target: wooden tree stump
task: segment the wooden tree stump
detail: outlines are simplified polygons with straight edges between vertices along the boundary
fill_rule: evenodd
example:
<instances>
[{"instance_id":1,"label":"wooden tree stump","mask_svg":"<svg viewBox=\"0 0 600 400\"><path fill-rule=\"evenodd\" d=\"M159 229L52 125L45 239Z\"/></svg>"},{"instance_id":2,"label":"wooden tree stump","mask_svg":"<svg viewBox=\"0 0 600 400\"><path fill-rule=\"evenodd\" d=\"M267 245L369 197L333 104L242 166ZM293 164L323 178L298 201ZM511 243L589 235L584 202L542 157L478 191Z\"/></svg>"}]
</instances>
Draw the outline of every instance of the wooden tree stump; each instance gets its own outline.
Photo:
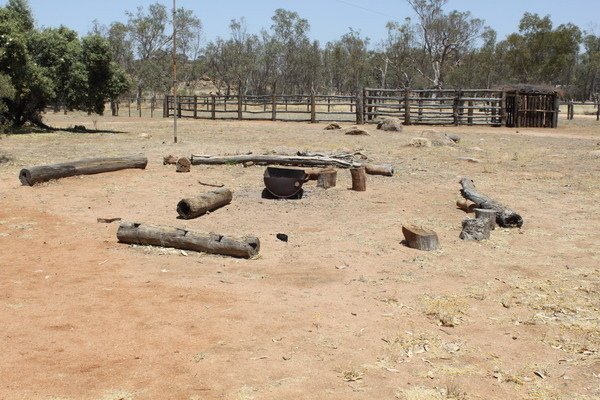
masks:
<instances>
[{"instance_id":1,"label":"wooden tree stump","mask_svg":"<svg viewBox=\"0 0 600 400\"><path fill-rule=\"evenodd\" d=\"M320 172L317 177L317 187L327 189L336 186L337 171L333 169L325 169Z\"/></svg>"},{"instance_id":2,"label":"wooden tree stump","mask_svg":"<svg viewBox=\"0 0 600 400\"><path fill-rule=\"evenodd\" d=\"M496 212L495 210L485 209L476 208L475 210L474 208L476 218L481 219L486 221L490 230L495 230L496 224Z\"/></svg>"},{"instance_id":3,"label":"wooden tree stump","mask_svg":"<svg viewBox=\"0 0 600 400\"><path fill-rule=\"evenodd\" d=\"M352 190L357 191L366 191L366 171L364 166L355 168L351 168L350 170L352 178Z\"/></svg>"},{"instance_id":4,"label":"wooden tree stump","mask_svg":"<svg viewBox=\"0 0 600 400\"><path fill-rule=\"evenodd\" d=\"M190 160L186 157L182 157L177 160L176 165L176 171L178 172L185 173L190 172L191 168L191 164Z\"/></svg>"},{"instance_id":5,"label":"wooden tree stump","mask_svg":"<svg viewBox=\"0 0 600 400\"><path fill-rule=\"evenodd\" d=\"M229 204L232 200L232 193L229 189L221 188L216 190L205 193L199 196L180 200L177 206L177 211L180 217L184 219L191 219L199 217L209 212Z\"/></svg>"},{"instance_id":6,"label":"wooden tree stump","mask_svg":"<svg viewBox=\"0 0 600 400\"><path fill-rule=\"evenodd\" d=\"M407 246L413 248L425 251L431 251L436 250L440 248L439 240L437 235L434 231L420 227L412 225L402 225L402 231L406 241Z\"/></svg>"},{"instance_id":7,"label":"wooden tree stump","mask_svg":"<svg viewBox=\"0 0 600 400\"><path fill-rule=\"evenodd\" d=\"M138 223L122 222L118 228L117 235L119 242L124 243L140 245L149 245L174 248L242 258L250 258L258 254L260 247L260 242L258 238L253 236L248 236L240 238L235 238L213 233L205 234L172 227L155 226Z\"/></svg>"},{"instance_id":8,"label":"wooden tree stump","mask_svg":"<svg viewBox=\"0 0 600 400\"><path fill-rule=\"evenodd\" d=\"M482 240L489 239L490 233L489 226L487 220L475 218L476 219L467 219L463 220L462 225L462 231L459 237L463 240L474 240L478 241Z\"/></svg>"},{"instance_id":9,"label":"wooden tree stump","mask_svg":"<svg viewBox=\"0 0 600 400\"><path fill-rule=\"evenodd\" d=\"M87 159L59 164L55 164L25 168L20 171L19 178L22 184L32 186L35 184L61 178L83 175L88 175L121 170L126 169L145 169L147 165L147 159L144 155L135 156L108 158L99 158Z\"/></svg>"}]
</instances>

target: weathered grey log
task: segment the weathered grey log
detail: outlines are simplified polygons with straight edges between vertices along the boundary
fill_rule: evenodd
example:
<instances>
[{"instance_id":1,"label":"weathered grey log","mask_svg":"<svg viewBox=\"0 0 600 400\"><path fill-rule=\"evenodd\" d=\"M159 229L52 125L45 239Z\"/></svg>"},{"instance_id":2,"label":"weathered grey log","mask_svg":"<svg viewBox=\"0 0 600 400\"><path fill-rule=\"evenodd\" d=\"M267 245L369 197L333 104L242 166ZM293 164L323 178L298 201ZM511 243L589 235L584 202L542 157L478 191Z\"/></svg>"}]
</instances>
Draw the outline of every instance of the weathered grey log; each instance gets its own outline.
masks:
<instances>
[{"instance_id":1,"label":"weathered grey log","mask_svg":"<svg viewBox=\"0 0 600 400\"><path fill-rule=\"evenodd\" d=\"M476 218L478 219L482 219L487 222L488 226L490 230L495 230L496 224L496 212L495 210L487 209L476 208L475 210L474 208Z\"/></svg>"},{"instance_id":2,"label":"weathered grey log","mask_svg":"<svg viewBox=\"0 0 600 400\"><path fill-rule=\"evenodd\" d=\"M248 236L240 238L235 238L213 233L205 234L172 227L156 226L138 223L124 222L118 227L117 236L119 242L128 244L147 245L176 248L178 249L216 254L240 258L250 258L258 254L260 247L260 242L258 238L253 236Z\"/></svg>"},{"instance_id":3,"label":"weathered grey log","mask_svg":"<svg viewBox=\"0 0 600 400\"><path fill-rule=\"evenodd\" d=\"M425 251L431 251L439 249L440 245L438 237L436 233L432 230L412 225L402 225L402 231L406 241L406 243L409 247Z\"/></svg>"},{"instance_id":4,"label":"weathered grey log","mask_svg":"<svg viewBox=\"0 0 600 400\"><path fill-rule=\"evenodd\" d=\"M395 171L394 172L394 168L392 165L388 165L382 164L384 165L365 164L365 169L367 174L372 175L393 176Z\"/></svg>"},{"instance_id":5,"label":"weathered grey log","mask_svg":"<svg viewBox=\"0 0 600 400\"><path fill-rule=\"evenodd\" d=\"M357 191L366 191L366 176L365 167L360 167L352 168L350 169L352 180L352 190Z\"/></svg>"},{"instance_id":6,"label":"weathered grey log","mask_svg":"<svg viewBox=\"0 0 600 400\"><path fill-rule=\"evenodd\" d=\"M492 199L476 191L473 181L467 178L462 178L460 181L462 188L460 192L463 197L474 202L477 206L479 208L495 210L497 212L496 219L497 224L502 227L521 227L523 224L523 220L521 216L515 212Z\"/></svg>"},{"instance_id":7,"label":"weathered grey log","mask_svg":"<svg viewBox=\"0 0 600 400\"><path fill-rule=\"evenodd\" d=\"M336 186L337 172L335 169L324 169L318 174L317 179L317 187L327 189Z\"/></svg>"},{"instance_id":8,"label":"weathered grey log","mask_svg":"<svg viewBox=\"0 0 600 400\"><path fill-rule=\"evenodd\" d=\"M474 240L481 241L479 240L489 239L490 233L488 222L483 219L474 218L476 219L467 219L463 220L462 225L462 230L459 237L463 240Z\"/></svg>"},{"instance_id":9,"label":"weathered grey log","mask_svg":"<svg viewBox=\"0 0 600 400\"><path fill-rule=\"evenodd\" d=\"M232 193L229 189L221 188L216 190L205 193L196 197L184 199L180 200L177 206L177 211L180 217L186 219L191 219L196 218L208 212L224 206L230 203L232 199Z\"/></svg>"},{"instance_id":10,"label":"weathered grey log","mask_svg":"<svg viewBox=\"0 0 600 400\"><path fill-rule=\"evenodd\" d=\"M141 154L136 156L132 156L108 158L99 158L87 159L70 162L25 168L20 171L19 178L22 184L32 186L35 184L55 179L81 175L88 175L127 169L145 169L147 165L147 158Z\"/></svg>"},{"instance_id":11,"label":"weathered grey log","mask_svg":"<svg viewBox=\"0 0 600 400\"><path fill-rule=\"evenodd\" d=\"M366 169L368 174L377 175L393 176L394 168L389 165L385 165L365 164L353 161L347 158L340 158L325 156L306 156L284 155L261 155L246 154L242 155L220 156L198 155L191 155L191 161L192 165L225 165L245 163L251 162L258 165L285 165L307 167L324 167L331 166L345 169L363 166L370 166Z\"/></svg>"}]
</instances>

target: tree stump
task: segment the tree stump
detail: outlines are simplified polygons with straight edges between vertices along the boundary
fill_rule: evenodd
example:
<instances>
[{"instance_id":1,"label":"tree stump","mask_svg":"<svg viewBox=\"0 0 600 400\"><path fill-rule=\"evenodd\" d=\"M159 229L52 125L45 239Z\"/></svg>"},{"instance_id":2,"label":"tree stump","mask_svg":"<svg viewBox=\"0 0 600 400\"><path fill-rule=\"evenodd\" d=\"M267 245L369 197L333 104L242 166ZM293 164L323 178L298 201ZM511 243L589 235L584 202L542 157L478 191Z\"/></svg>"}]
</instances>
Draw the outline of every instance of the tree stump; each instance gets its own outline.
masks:
<instances>
[{"instance_id":1,"label":"tree stump","mask_svg":"<svg viewBox=\"0 0 600 400\"><path fill-rule=\"evenodd\" d=\"M230 203L232 199L232 192L228 189L223 188L208 192L193 198L182 199L177 205L177 211L180 217L184 219L192 219L203 215L208 212L224 206Z\"/></svg>"},{"instance_id":2,"label":"tree stump","mask_svg":"<svg viewBox=\"0 0 600 400\"><path fill-rule=\"evenodd\" d=\"M406 241L407 246L413 248L425 251L431 251L436 250L440 248L439 240L437 234L433 231L425 228L412 225L402 225L402 231Z\"/></svg>"},{"instance_id":3,"label":"tree stump","mask_svg":"<svg viewBox=\"0 0 600 400\"><path fill-rule=\"evenodd\" d=\"M482 219L486 221L490 230L494 230L496 226L496 214L497 214L495 210L488 209L484 209L476 208L475 210L474 208L476 218L478 219Z\"/></svg>"},{"instance_id":4,"label":"tree stump","mask_svg":"<svg viewBox=\"0 0 600 400\"><path fill-rule=\"evenodd\" d=\"M326 169L321 171L317 176L317 187L326 189L337 186L336 185L337 171L332 169Z\"/></svg>"},{"instance_id":5,"label":"tree stump","mask_svg":"<svg viewBox=\"0 0 600 400\"><path fill-rule=\"evenodd\" d=\"M190 172L191 166L191 164L190 160L186 157L182 157L177 160L176 165L176 171L178 172L185 173Z\"/></svg>"},{"instance_id":6,"label":"tree stump","mask_svg":"<svg viewBox=\"0 0 600 400\"><path fill-rule=\"evenodd\" d=\"M482 240L489 239L490 233L489 226L487 220L475 218L476 219L467 219L463 220L462 225L462 231L460 234L460 239L465 240L474 240L478 241Z\"/></svg>"},{"instance_id":7,"label":"tree stump","mask_svg":"<svg viewBox=\"0 0 600 400\"><path fill-rule=\"evenodd\" d=\"M355 168L351 168L350 170L352 178L352 190L357 191L366 191L366 171L364 166Z\"/></svg>"},{"instance_id":8,"label":"tree stump","mask_svg":"<svg viewBox=\"0 0 600 400\"><path fill-rule=\"evenodd\" d=\"M395 171L394 172L394 167L391 165L384 165L386 164L381 165L367 164L365 165L366 173L370 175L393 176Z\"/></svg>"}]
</instances>

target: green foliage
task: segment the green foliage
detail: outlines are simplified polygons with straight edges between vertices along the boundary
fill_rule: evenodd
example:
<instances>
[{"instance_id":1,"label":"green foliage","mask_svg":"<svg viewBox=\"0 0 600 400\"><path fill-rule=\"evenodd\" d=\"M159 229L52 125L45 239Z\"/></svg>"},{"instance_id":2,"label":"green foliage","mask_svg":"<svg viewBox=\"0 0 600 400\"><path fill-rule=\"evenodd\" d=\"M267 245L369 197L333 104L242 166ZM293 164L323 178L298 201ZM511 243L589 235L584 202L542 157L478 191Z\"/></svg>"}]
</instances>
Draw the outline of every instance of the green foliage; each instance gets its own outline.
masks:
<instances>
[{"instance_id":1,"label":"green foliage","mask_svg":"<svg viewBox=\"0 0 600 400\"><path fill-rule=\"evenodd\" d=\"M4 121L8 121L17 128L28 122L45 126L41 121L41 111L49 104L61 104L70 109L80 109L85 111L102 113L105 101L115 95L116 90L123 90L123 72L111 61L111 50L107 40L100 38L85 38L82 42L75 32L65 27L54 29L46 29L39 31L35 29L29 6L25 0L10 1L6 7L0 7L0 76L2 76L0 91L2 102L0 113Z\"/></svg>"}]
</instances>

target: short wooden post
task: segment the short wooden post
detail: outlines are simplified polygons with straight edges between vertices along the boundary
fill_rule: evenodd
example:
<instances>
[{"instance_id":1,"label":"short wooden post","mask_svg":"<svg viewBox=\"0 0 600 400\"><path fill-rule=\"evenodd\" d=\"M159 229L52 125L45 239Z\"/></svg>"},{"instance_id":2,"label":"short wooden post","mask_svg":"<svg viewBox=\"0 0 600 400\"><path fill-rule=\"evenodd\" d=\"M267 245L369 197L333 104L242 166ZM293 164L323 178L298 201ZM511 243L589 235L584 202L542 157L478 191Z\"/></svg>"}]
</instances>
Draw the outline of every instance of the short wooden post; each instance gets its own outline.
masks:
<instances>
[{"instance_id":1,"label":"short wooden post","mask_svg":"<svg viewBox=\"0 0 600 400\"><path fill-rule=\"evenodd\" d=\"M216 96L213 94L211 94L211 119L216 119Z\"/></svg>"},{"instance_id":2,"label":"short wooden post","mask_svg":"<svg viewBox=\"0 0 600 400\"><path fill-rule=\"evenodd\" d=\"M405 238L405 242L408 247L425 251L434 251L440 248L439 240L436 232L419 226L411 225L402 225L402 231Z\"/></svg>"},{"instance_id":3,"label":"short wooden post","mask_svg":"<svg viewBox=\"0 0 600 400\"><path fill-rule=\"evenodd\" d=\"M277 107L276 99L276 95L275 92L273 92L271 98L271 119L272 121L276 121ZM287 110L287 100L286 102L286 112Z\"/></svg>"},{"instance_id":4,"label":"short wooden post","mask_svg":"<svg viewBox=\"0 0 600 400\"><path fill-rule=\"evenodd\" d=\"M316 123L316 102L314 90L312 93L311 91L310 101L310 105L311 123Z\"/></svg>"},{"instance_id":5,"label":"short wooden post","mask_svg":"<svg viewBox=\"0 0 600 400\"><path fill-rule=\"evenodd\" d=\"M600 96L599 96L596 101L597 101L596 106L597 110L596 115L596 120L599 121L600 121Z\"/></svg>"},{"instance_id":6,"label":"short wooden post","mask_svg":"<svg viewBox=\"0 0 600 400\"><path fill-rule=\"evenodd\" d=\"M351 97L350 100L350 111L351 113L354 112L354 98Z\"/></svg>"},{"instance_id":7,"label":"short wooden post","mask_svg":"<svg viewBox=\"0 0 600 400\"><path fill-rule=\"evenodd\" d=\"M366 170L364 166L359 167L355 167L350 169L352 180L352 190L357 191L366 191Z\"/></svg>"},{"instance_id":8,"label":"short wooden post","mask_svg":"<svg viewBox=\"0 0 600 400\"><path fill-rule=\"evenodd\" d=\"M179 96L176 98L178 99L177 104L177 112L178 118L181 118L182 116L182 98L183 97Z\"/></svg>"},{"instance_id":9,"label":"short wooden post","mask_svg":"<svg viewBox=\"0 0 600 400\"><path fill-rule=\"evenodd\" d=\"M468 104L468 116L467 121L468 125L472 125L473 123L473 112L474 112L473 108L474 104L473 101L469 101Z\"/></svg>"},{"instance_id":10,"label":"short wooden post","mask_svg":"<svg viewBox=\"0 0 600 400\"><path fill-rule=\"evenodd\" d=\"M243 118L243 98L241 93L238 93L238 111L237 109L238 116L238 120L242 120Z\"/></svg>"},{"instance_id":11,"label":"short wooden post","mask_svg":"<svg viewBox=\"0 0 600 400\"><path fill-rule=\"evenodd\" d=\"M404 96L404 124L406 125L410 125L411 123L410 108L410 91L409 89L405 89Z\"/></svg>"},{"instance_id":12,"label":"short wooden post","mask_svg":"<svg viewBox=\"0 0 600 400\"><path fill-rule=\"evenodd\" d=\"M363 93L364 92L360 91L357 93L356 100L356 125L360 125L364 124L364 116L363 111L364 113L363 102Z\"/></svg>"},{"instance_id":13,"label":"short wooden post","mask_svg":"<svg viewBox=\"0 0 600 400\"><path fill-rule=\"evenodd\" d=\"M557 128L558 124L559 111L560 107L560 101L559 96L555 94L554 97L553 107L552 128Z\"/></svg>"},{"instance_id":14,"label":"short wooden post","mask_svg":"<svg viewBox=\"0 0 600 400\"><path fill-rule=\"evenodd\" d=\"M496 210L486 209L474 208L476 218L485 220L490 230L494 230L496 226L496 214L497 214Z\"/></svg>"},{"instance_id":15,"label":"short wooden post","mask_svg":"<svg viewBox=\"0 0 600 400\"><path fill-rule=\"evenodd\" d=\"M198 104L198 96L196 95L194 95L194 107L193 116L195 120L197 118Z\"/></svg>"},{"instance_id":16,"label":"short wooden post","mask_svg":"<svg viewBox=\"0 0 600 400\"><path fill-rule=\"evenodd\" d=\"M227 103L229 96L227 95L223 97L223 103L224 111L227 111Z\"/></svg>"},{"instance_id":17,"label":"short wooden post","mask_svg":"<svg viewBox=\"0 0 600 400\"><path fill-rule=\"evenodd\" d=\"M459 120L459 111L461 95L461 90L458 90L455 95L455 97L453 103L453 121L454 125L459 125L460 121Z\"/></svg>"},{"instance_id":18,"label":"short wooden post","mask_svg":"<svg viewBox=\"0 0 600 400\"><path fill-rule=\"evenodd\" d=\"M337 186L336 185L337 171L334 169L324 169L319 172L317 176L317 187L326 189Z\"/></svg>"},{"instance_id":19,"label":"short wooden post","mask_svg":"<svg viewBox=\"0 0 600 400\"><path fill-rule=\"evenodd\" d=\"M329 96L327 99L327 112L329 113L331 110L331 99Z\"/></svg>"}]
</instances>

